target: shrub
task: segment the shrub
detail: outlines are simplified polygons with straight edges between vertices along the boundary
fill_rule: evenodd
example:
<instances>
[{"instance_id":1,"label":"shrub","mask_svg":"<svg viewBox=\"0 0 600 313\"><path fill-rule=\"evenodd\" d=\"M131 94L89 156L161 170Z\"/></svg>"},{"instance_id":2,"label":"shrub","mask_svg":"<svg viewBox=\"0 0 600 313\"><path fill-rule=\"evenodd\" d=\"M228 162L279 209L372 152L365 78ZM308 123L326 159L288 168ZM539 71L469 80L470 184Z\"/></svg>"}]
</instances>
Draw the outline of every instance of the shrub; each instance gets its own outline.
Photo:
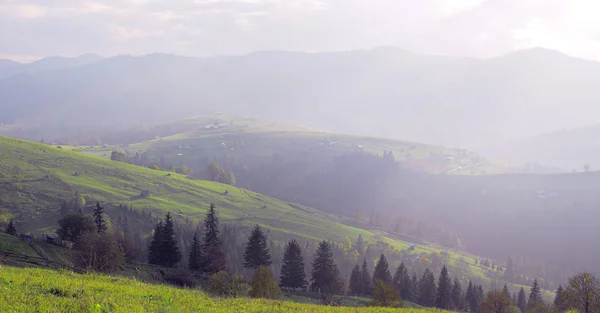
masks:
<instances>
[{"instance_id":1,"label":"shrub","mask_svg":"<svg viewBox=\"0 0 600 313\"><path fill-rule=\"evenodd\" d=\"M62 240L68 240L74 242L78 240L81 235L87 232L96 232L96 227L91 217L76 213L71 213L66 216L58 221L59 227L57 233Z\"/></svg>"},{"instance_id":2,"label":"shrub","mask_svg":"<svg viewBox=\"0 0 600 313\"><path fill-rule=\"evenodd\" d=\"M277 299L281 298L282 294L281 290L278 285L273 279L271 270L267 267L259 267L255 272L251 283L251 287L250 296L256 298Z\"/></svg>"},{"instance_id":3,"label":"shrub","mask_svg":"<svg viewBox=\"0 0 600 313\"><path fill-rule=\"evenodd\" d=\"M188 287L192 288L196 287L197 283L193 275L189 272L185 270L180 270L168 273L164 278L164 281L170 284L181 287Z\"/></svg>"},{"instance_id":4,"label":"shrub","mask_svg":"<svg viewBox=\"0 0 600 313\"><path fill-rule=\"evenodd\" d=\"M373 300L371 303L372 306L389 307L402 307L400 296L396 290L380 280L375 280L373 283Z\"/></svg>"},{"instance_id":5,"label":"shrub","mask_svg":"<svg viewBox=\"0 0 600 313\"><path fill-rule=\"evenodd\" d=\"M113 272L121 266L125 262L125 257L122 249L113 235L106 233L99 233L95 231L83 233L74 245L74 249L78 251L75 254L75 263L79 266L91 270L101 272Z\"/></svg>"},{"instance_id":6,"label":"shrub","mask_svg":"<svg viewBox=\"0 0 600 313\"><path fill-rule=\"evenodd\" d=\"M250 286L246 283L241 275L235 275L231 276L225 271L220 271L210 276L209 281L209 292L214 295L221 296L240 297L244 297L248 295L250 290Z\"/></svg>"}]
</instances>

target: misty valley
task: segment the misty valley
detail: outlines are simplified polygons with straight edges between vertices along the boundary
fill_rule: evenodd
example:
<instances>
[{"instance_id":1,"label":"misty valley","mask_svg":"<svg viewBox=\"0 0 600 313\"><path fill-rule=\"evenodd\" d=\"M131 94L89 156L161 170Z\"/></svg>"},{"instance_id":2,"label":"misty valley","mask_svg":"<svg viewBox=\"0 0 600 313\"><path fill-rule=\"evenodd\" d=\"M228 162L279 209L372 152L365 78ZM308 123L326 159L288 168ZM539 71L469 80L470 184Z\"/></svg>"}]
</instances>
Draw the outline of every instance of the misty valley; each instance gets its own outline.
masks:
<instances>
[{"instance_id":1,"label":"misty valley","mask_svg":"<svg viewBox=\"0 0 600 313\"><path fill-rule=\"evenodd\" d=\"M235 56L196 58L162 54L104 57L88 54L73 58L53 57L29 63L0 62L0 291L0 311L13 312L342 312L450 311L480 313L600 313L600 251L595 240L600 237L600 172L596 172L599 94L595 85L600 73L600 64L546 49L528 49L489 59L417 54L394 47L340 52L303 53L271 51Z\"/></svg>"}]
</instances>

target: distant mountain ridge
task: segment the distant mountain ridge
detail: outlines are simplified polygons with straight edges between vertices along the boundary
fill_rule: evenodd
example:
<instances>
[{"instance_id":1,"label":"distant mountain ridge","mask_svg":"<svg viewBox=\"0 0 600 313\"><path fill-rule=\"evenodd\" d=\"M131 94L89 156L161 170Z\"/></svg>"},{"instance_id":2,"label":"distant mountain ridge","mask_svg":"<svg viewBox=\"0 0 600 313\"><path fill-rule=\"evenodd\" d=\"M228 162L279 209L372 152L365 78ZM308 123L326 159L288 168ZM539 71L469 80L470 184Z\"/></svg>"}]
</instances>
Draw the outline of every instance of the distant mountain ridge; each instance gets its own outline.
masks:
<instances>
[{"instance_id":1,"label":"distant mountain ridge","mask_svg":"<svg viewBox=\"0 0 600 313\"><path fill-rule=\"evenodd\" d=\"M453 147L476 149L505 139L531 136L535 134L600 122L599 91L595 85L600 78L600 63L571 57L548 49L529 49L490 59L421 55L394 48L381 48L370 50L316 53L268 51L239 56L196 58L159 54L138 57L117 56L58 71L44 71L0 80L0 123L24 125L20 137L39 140L40 132L27 133L36 128L53 129L56 133L141 124L149 124L204 114L220 112L274 119L301 124L331 132L387 137Z\"/></svg>"},{"instance_id":2,"label":"distant mountain ridge","mask_svg":"<svg viewBox=\"0 0 600 313\"><path fill-rule=\"evenodd\" d=\"M104 59L100 56L95 54L85 54L71 58L56 56L44 58L30 63L21 63L10 60L0 60L0 79L10 77L21 74L34 74L40 72L54 70L60 70L74 68L86 65Z\"/></svg>"}]
</instances>

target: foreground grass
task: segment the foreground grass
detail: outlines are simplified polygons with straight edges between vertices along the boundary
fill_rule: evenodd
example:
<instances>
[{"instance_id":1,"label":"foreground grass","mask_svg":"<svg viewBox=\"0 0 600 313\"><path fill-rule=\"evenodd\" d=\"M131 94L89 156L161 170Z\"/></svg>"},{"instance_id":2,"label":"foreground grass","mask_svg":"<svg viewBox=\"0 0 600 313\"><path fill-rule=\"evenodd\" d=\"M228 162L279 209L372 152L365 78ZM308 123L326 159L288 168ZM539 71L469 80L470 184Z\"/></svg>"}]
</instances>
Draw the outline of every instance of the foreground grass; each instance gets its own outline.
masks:
<instances>
[{"instance_id":1,"label":"foreground grass","mask_svg":"<svg viewBox=\"0 0 600 313\"><path fill-rule=\"evenodd\" d=\"M72 273L38 269L23 269L0 266L0 311L5 312L164 312L330 312L404 312L409 313L432 312L436 310L412 309L402 309L329 307L291 302L241 298L236 299L226 298L212 298L198 290L182 289L165 286L142 283L132 279L98 275L78 275Z\"/></svg>"}]
</instances>

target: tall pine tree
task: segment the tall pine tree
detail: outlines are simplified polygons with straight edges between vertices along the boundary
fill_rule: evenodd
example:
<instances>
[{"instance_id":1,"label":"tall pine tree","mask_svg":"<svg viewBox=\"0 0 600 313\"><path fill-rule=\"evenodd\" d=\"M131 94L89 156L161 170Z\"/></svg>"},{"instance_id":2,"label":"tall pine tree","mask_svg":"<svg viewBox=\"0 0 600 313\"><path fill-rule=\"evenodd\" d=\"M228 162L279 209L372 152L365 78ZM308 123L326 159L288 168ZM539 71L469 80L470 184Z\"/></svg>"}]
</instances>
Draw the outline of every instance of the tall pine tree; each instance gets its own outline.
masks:
<instances>
[{"instance_id":1,"label":"tall pine tree","mask_svg":"<svg viewBox=\"0 0 600 313\"><path fill-rule=\"evenodd\" d=\"M168 267L173 267L182 259L182 255L177 245L174 229L174 223L171 216L170 212L168 212L165 217L165 221L164 226L162 232L162 241L160 251L163 262L161 265Z\"/></svg>"},{"instance_id":2,"label":"tall pine tree","mask_svg":"<svg viewBox=\"0 0 600 313\"><path fill-rule=\"evenodd\" d=\"M524 289L525 288L521 288L519 292L517 301L517 305L521 311L521 312L525 313L526 311L526 300L527 302L526 295Z\"/></svg>"},{"instance_id":3,"label":"tall pine tree","mask_svg":"<svg viewBox=\"0 0 600 313\"><path fill-rule=\"evenodd\" d=\"M363 258L363 263L361 267L360 276L361 294L364 296L370 295L372 291L371 275L370 274L368 269L367 264L366 258Z\"/></svg>"},{"instance_id":4,"label":"tall pine tree","mask_svg":"<svg viewBox=\"0 0 600 313\"><path fill-rule=\"evenodd\" d=\"M480 312L479 311L479 300L478 295L477 286L473 284L470 280L469 282L465 296L466 298L466 303L468 306L469 312L476 313Z\"/></svg>"},{"instance_id":5,"label":"tall pine tree","mask_svg":"<svg viewBox=\"0 0 600 313\"><path fill-rule=\"evenodd\" d=\"M431 307L435 305L436 301L436 287L435 278L432 272L427 267L420 281L419 288L419 294L418 301L420 305L427 307Z\"/></svg>"},{"instance_id":6,"label":"tall pine tree","mask_svg":"<svg viewBox=\"0 0 600 313\"><path fill-rule=\"evenodd\" d=\"M202 269L202 251L199 239L198 238L198 234L197 231L194 235L190 249L190 251L188 261L188 269L192 271L201 271Z\"/></svg>"},{"instance_id":7,"label":"tall pine tree","mask_svg":"<svg viewBox=\"0 0 600 313\"><path fill-rule=\"evenodd\" d=\"M222 247L222 243L219 237L220 232L219 229L219 221L216 214L215 205L211 204L205 219L205 223L204 242L202 246L202 256L203 258L202 267L205 273L213 274L226 269L225 256Z\"/></svg>"},{"instance_id":8,"label":"tall pine tree","mask_svg":"<svg viewBox=\"0 0 600 313\"><path fill-rule=\"evenodd\" d=\"M537 279L535 279L532 285L532 287L529 296L526 309L527 310L534 308L541 304L543 301L541 293L541 290L539 285Z\"/></svg>"},{"instance_id":9,"label":"tall pine tree","mask_svg":"<svg viewBox=\"0 0 600 313\"><path fill-rule=\"evenodd\" d=\"M455 311L461 311L463 308L463 297L462 288L458 278L454 278L454 283L452 289L452 307L451 309Z\"/></svg>"},{"instance_id":10,"label":"tall pine tree","mask_svg":"<svg viewBox=\"0 0 600 313\"><path fill-rule=\"evenodd\" d=\"M437 297L436 295L435 306L438 308L445 310L451 309L452 305L452 283L447 270L446 266L444 266L441 271L438 280Z\"/></svg>"},{"instance_id":11,"label":"tall pine tree","mask_svg":"<svg viewBox=\"0 0 600 313\"><path fill-rule=\"evenodd\" d=\"M97 202L93 212L94 220L96 227L98 233L102 233L106 232L107 228L107 224L105 220L103 215L104 213L104 208L99 204L101 203Z\"/></svg>"},{"instance_id":12,"label":"tall pine tree","mask_svg":"<svg viewBox=\"0 0 600 313\"><path fill-rule=\"evenodd\" d=\"M163 238L163 224L161 219L155 228L152 239L150 243L148 255L148 263L156 265L162 265L163 263L162 255L161 250Z\"/></svg>"},{"instance_id":13,"label":"tall pine tree","mask_svg":"<svg viewBox=\"0 0 600 313\"><path fill-rule=\"evenodd\" d=\"M382 281L386 284L390 284L392 280L391 274L389 268L388 262L383 254L381 254L379 259L375 267L373 274L373 281L378 280Z\"/></svg>"},{"instance_id":14,"label":"tall pine tree","mask_svg":"<svg viewBox=\"0 0 600 313\"><path fill-rule=\"evenodd\" d=\"M502 291L503 291L503 292L507 299L511 299L511 295L508 289L507 284L505 284Z\"/></svg>"},{"instance_id":15,"label":"tall pine tree","mask_svg":"<svg viewBox=\"0 0 600 313\"><path fill-rule=\"evenodd\" d=\"M312 266L311 281L311 290L326 294L336 294L340 293L343 286L343 282L340 283L341 277L333 258L333 252L328 242L322 241L319 245L315 253Z\"/></svg>"},{"instance_id":16,"label":"tall pine tree","mask_svg":"<svg viewBox=\"0 0 600 313\"><path fill-rule=\"evenodd\" d=\"M393 286L399 291L401 296L403 300L411 301L410 290L410 283L411 283L407 268L406 267L402 261L396 270L393 279Z\"/></svg>"},{"instance_id":17,"label":"tall pine tree","mask_svg":"<svg viewBox=\"0 0 600 313\"><path fill-rule=\"evenodd\" d=\"M419 289L419 281L416 272L413 272L413 275L411 280L411 284L410 296L409 301L416 302L418 301Z\"/></svg>"},{"instance_id":18,"label":"tall pine tree","mask_svg":"<svg viewBox=\"0 0 600 313\"><path fill-rule=\"evenodd\" d=\"M558 289L557 289L555 298L553 303L555 308L557 312L565 312L569 307L567 295L566 291L563 289L562 285L559 285Z\"/></svg>"},{"instance_id":19,"label":"tall pine tree","mask_svg":"<svg viewBox=\"0 0 600 313\"><path fill-rule=\"evenodd\" d=\"M267 238L262 230L258 224L252 231L247 243L244 254L244 267L249 268L256 269L262 266L267 267L271 265L271 257L267 243Z\"/></svg>"},{"instance_id":20,"label":"tall pine tree","mask_svg":"<svg viewBox=\"0 0 600 313\"><path fill-rule=\"evenodd\" d=\"M349 284L349 288L352 295L361 295L361 272L360 267L357 263L352 270L350 275Z\"/></svg>"},{"instance_id":21,"label":"tall pine tree","mask_svg":"<svg viewBox=\"0 0 600 313\"><path fill-rule=\"evenodd\" d=\"M292 239L285 247L282 266L280 276L280 286L286 288L290 288L294 289L298 288L305 289L307 284L305 277L305 266L300 246L296 240Z\"/></svg>"}]
</instances>

